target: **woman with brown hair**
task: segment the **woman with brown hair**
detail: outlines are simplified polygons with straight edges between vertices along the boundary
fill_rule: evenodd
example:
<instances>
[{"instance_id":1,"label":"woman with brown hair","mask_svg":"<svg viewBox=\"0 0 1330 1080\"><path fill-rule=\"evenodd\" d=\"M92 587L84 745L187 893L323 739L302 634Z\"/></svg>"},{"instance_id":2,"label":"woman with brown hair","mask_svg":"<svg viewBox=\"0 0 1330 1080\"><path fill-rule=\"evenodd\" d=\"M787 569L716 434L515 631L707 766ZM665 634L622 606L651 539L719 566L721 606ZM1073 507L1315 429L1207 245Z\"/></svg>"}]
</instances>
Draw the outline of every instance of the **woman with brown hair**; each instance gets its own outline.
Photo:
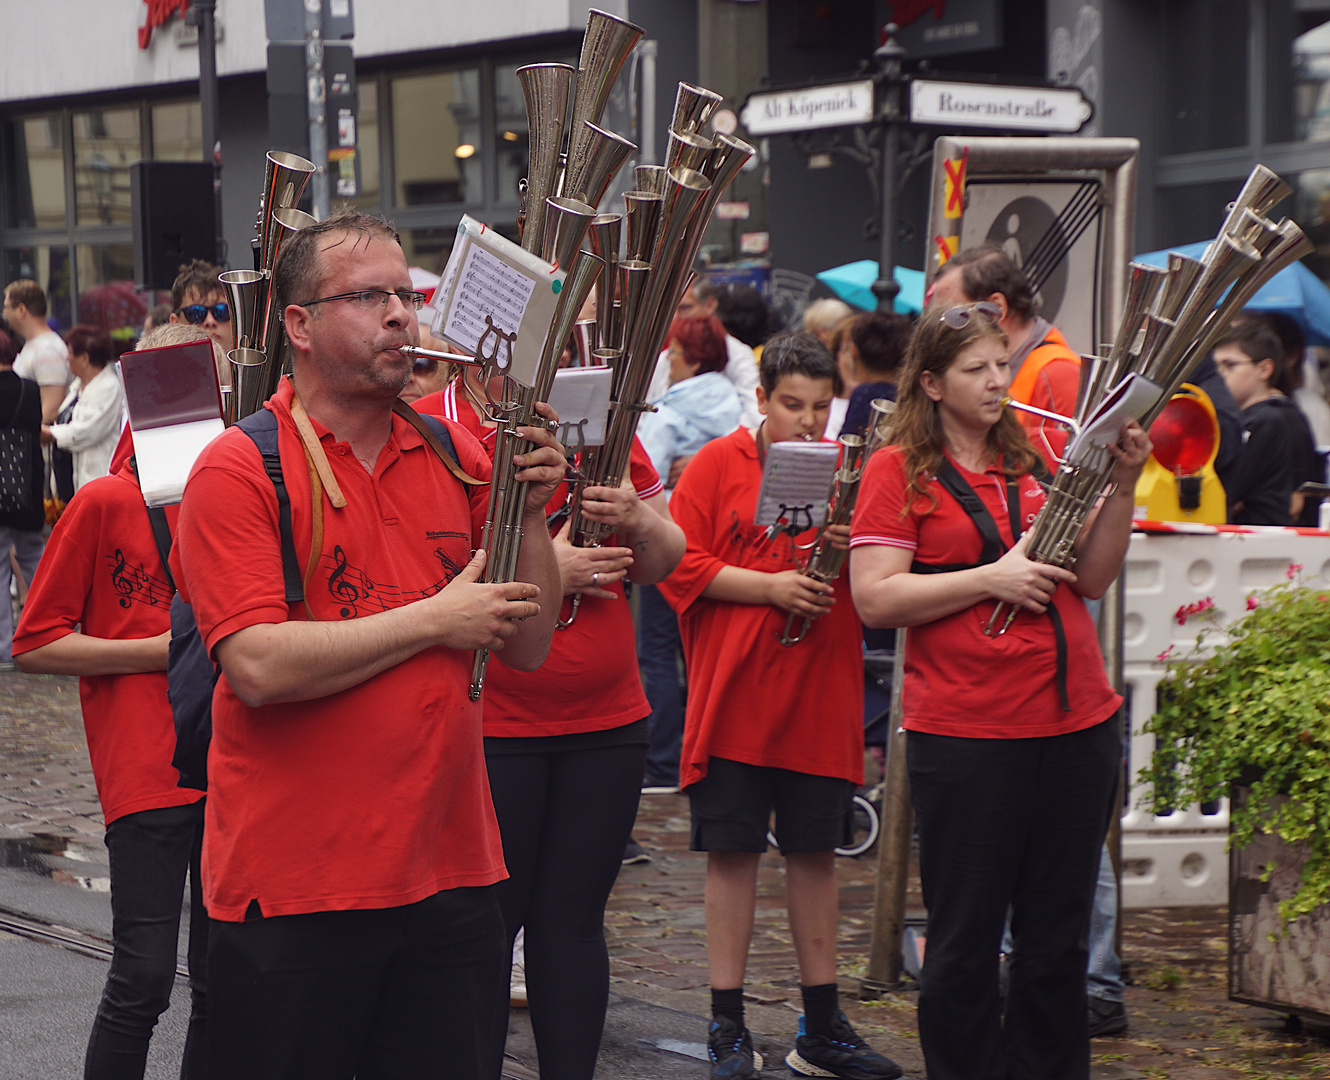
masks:
<instances>
[{"instance_id":1,"label":"woman with brown hair","mask_svg":"<svg viewBox=\"0 0 1330 1080\"><path fill-rule=\"evenodd\" d=\"M74 327L66 337L70 358L70 368L76 379L60 409L56 423L43 427L42 439L72 454L75 492L88 481L106 475L121 432L124 406L124 396L109 336L93 326L80 324Z\"/></svg>"},{"instance_id":2,"label":"woman with brown hair","mask_svg":"<svg viewBox=\"0 0 1330 1080\"><path fill-rule=\"evenodd\" d=\"M911 795L919 828L922 888L930 922L918 1013L921 1042L932 1080L995 1080L1012 1076L1083 1080L1090 1074L1085 998L1086 940L1101 845L1109 822L1121 751L1115 715L1121 700L1109 685L1084 597L1099 597L1118 573L1129 541L1136 479L1150 451L1149 439L1136 423L1125 424L1114 447L1114 482L1078 537L1075 572L1027 559L1028 529L1046 497L1035 475L1040 458L1005 404L1010 375L998 308L985 302L925 311L910 343L901 380L892 445L872 457L865 471L852 530L851 584L856 607L869 627L907 627L904 697ZM998 994L998 950L1009 907L1015 946L1005 1003ZM990 637L985 631L997 601L1023 609L1005 634Z\"/></svg>"}]
</instances>

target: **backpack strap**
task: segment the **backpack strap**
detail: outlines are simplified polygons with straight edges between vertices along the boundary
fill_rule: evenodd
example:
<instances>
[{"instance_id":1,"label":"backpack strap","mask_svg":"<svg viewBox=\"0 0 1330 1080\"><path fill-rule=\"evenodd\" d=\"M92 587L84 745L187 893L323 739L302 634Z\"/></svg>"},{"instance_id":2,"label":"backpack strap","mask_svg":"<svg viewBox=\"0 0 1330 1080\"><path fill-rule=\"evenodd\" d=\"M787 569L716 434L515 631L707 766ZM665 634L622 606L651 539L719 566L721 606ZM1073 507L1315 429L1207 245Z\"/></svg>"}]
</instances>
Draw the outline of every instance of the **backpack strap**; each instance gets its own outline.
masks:
<instances>
[{"instance_id":1,"label":"backpack strap","mask_svg":"<svg viewBox=\"0 0 1330 1080\"><path fill-rule=\"evenodd\" d=\"M487 486L488 482L472 477L463 469L450 433L444 423L434 416L418 413L398 398L393 405L393 411L413 426L439 459L457 479L465 485L473 487Z\"/></svg>"},{"instance_id":2,"label":"backpack strap","mask_svg":"<svg viewBox=\"0 0 1330 1080\"><path fill-rule=\"evenodd\" d=\"M169 566L169 556L172 543L172 539L167 521L164 506L150 506L146 508L155 543L160 557L163 571L170 588L175 592L175 584Z\"/></svg>"},{"instance_id":3,"label":"backpack strap","mask_svg":"<svg viewBox=\"0 0 1330 1080\"><path fill-rule=\"evenodd\" d=\"M302 577L295 549L289 493L285 484L278 447L278 426L276 417L269 409L261 409L233 425L246 434L255 444L261 455L265 471L273 485L279 508L279 527L286 603L301 603L305 598ZM315 506L321 508L321 500L315 500Z\"/></svg>"},{"instance_id":4,"label":"backpack strap","mask_svg":"<svg viewBox=\"0 0 1330 1080\"><path fill-rule=\"evenodd\" d=\"M977 495L948 459L944 458L936 473L938 481L961 505L983 538L984 545L978 560L974 563L930 564L914 561L911 566L911 573L943 573L969 569L996 561L1007 549L998 532L995 520ZM1070 711L1069 696L1067 685L1068 649L1063 621L1055 605L1050 601L1046 608L1054 633L1056 656L1056 683L1062 711ZM1006 485L1008 509L1013 541L1018 540L1022 533L1020 515L1018 479L1008 478Z\"/></svg>"}]
</instances>

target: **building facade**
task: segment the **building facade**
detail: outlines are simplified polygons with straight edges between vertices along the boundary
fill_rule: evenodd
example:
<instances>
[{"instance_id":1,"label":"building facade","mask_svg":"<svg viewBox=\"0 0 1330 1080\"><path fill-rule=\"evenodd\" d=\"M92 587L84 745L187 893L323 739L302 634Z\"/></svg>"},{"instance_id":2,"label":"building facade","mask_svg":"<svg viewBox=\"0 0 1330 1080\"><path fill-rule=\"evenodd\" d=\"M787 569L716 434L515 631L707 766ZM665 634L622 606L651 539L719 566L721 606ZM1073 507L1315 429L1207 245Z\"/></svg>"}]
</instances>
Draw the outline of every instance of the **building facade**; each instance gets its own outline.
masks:
<instances>
[{"instance_id":1,"label":"building facade","mask_svg":"<svg viewBox=\"0 0 1330 1080\"><path fill-rule=\"evenodd\" d=\"M868 63L889 17L901 24L907 71L989 75L1001 80L1054 80L1079 86L1096 108L1085 135L1130 135L1142 140L1136 249L1142 251L1209 237L1252 164L1261 160L1293 182L1297 194L1279 211L1295 218L1321 246L1308 263L1330 277L1330 0L695 0L600 0L597 6L645 26L648 40L625 67L607 116L607 126L643 144L637 162L660 161L676 82L697 82L725 94L725 107L737 114L746 95L773 85L852 78ZM196 37L179 16L185 0L57 0L41 13L57 25L0 39L0 267L6 280L30 275L47 287L59 326L88 318L113 325L145 297L134 300L129 168L136 159L203 160ZM411 263L438 272L463 212L512 233L518 209L517 181L526 171L527 123L516 68L542 60L575 63L588 6L585 0L489 0L481 5L398 0L354 0L356 204L395 221ZM845 129L800 138L776 135L758 142L760 158L733 183L726 219L712 224L703 253L718 264L749 258L806 274L877 254L877 198L858 133ZM228 264L247 267L265 152L280 146L270 138L265 0L217 0L223 234ZM926 162L904 181L896 224L901 264L922 267L928 194ZM916 135L924 158L938 128Z\"/></svg>"}]
</instances>

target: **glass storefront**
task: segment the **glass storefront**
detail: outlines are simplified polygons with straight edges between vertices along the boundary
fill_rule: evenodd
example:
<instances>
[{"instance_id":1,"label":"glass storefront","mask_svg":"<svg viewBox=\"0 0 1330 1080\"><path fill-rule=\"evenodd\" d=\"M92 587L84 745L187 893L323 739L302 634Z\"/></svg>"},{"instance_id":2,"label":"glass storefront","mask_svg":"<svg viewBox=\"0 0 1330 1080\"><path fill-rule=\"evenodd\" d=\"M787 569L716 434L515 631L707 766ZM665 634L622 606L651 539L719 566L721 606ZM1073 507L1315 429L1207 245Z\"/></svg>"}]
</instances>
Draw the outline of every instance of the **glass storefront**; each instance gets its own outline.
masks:
<instances>
[{"instance_id":1,"label":"glass storefront","mask_svg":"<svg viewBox=\"0 0 1330 1080\"><path fill-rule=\"evenodd\" d=\"M476 69L396 77L391 81L394 185L394 206L482 203L484 155L480 153L480 78Z\"/></svg>"},{"instance_id":2,"label":"glass storefront","mask_svg":"<svg viewBox=\"0 0 1330 1080\"><path fill-rule=\"evenodd\" d=\"M140 110L134 107L75 112L72 118L76 207L76 225L129 225L131 220L130 164L144 157L140 126Z\"/></svg>"}]
</instances>

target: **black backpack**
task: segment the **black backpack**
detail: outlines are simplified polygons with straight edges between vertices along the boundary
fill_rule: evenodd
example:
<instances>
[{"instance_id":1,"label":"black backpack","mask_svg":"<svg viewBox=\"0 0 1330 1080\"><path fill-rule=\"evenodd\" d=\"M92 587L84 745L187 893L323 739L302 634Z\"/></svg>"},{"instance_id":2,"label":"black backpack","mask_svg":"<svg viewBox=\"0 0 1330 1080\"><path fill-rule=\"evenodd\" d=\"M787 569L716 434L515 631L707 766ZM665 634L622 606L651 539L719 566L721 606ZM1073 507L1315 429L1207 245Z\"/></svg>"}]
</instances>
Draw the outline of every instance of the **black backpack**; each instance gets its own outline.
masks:
<instances>
[{"instance_id":1,"label":"black backpack","mask_svg":"<svg viewBox=\"0 0 1330 1080\"><path fill-rule=\"evenodd\" d=\"M168 692L176 733L176 747L172 763L179 772L178 786L207 791L207 756L212 734L211 711L213 691L221 670L210 658L190 607L177 592L171 602L171 637L167 668ZM273 484L279 508L279 528L286 602L299 603L306 599L292 532L290 500L283 476L278 448L278 428L276 416L265 408L235 424L254 442L262 457L265 470ZM437 445L422 431L435 453L444 452L440 459L460 473L460 460L446 426L436 416L418 415ZM167 563L171 540L162 508L149 508L149 515L164 567Z\"/></svg>"}]
</instances>

